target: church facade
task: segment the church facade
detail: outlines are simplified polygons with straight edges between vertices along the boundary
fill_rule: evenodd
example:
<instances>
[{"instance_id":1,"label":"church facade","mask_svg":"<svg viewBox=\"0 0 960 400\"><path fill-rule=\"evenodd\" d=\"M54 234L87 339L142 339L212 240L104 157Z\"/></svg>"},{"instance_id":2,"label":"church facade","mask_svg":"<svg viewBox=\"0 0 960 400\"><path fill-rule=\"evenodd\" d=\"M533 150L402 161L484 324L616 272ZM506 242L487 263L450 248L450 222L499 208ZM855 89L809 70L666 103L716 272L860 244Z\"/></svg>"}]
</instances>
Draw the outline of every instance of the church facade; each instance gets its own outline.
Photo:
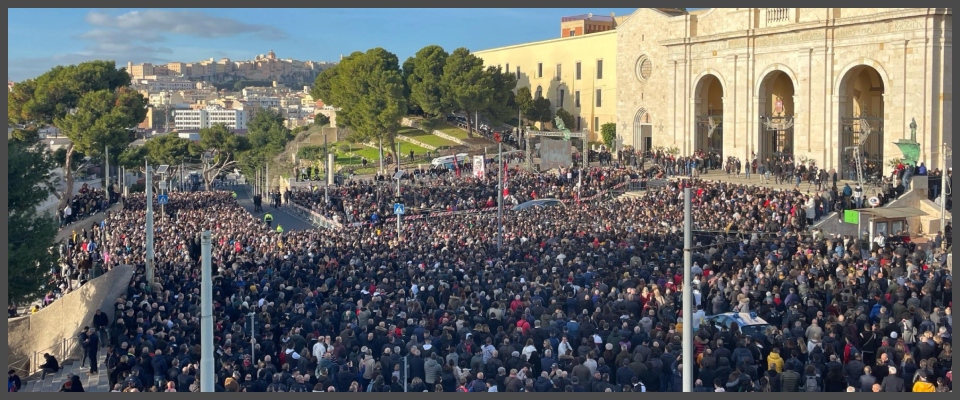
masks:
<instances>
[{"instance_id":1,"label":"church facade","mask_svg":"<svg viewBox=\"0 0 960 400\"><path fill-rule=\"evenodd\" d=\"M702 149L746 160L792 155L797 160L814 160L819 167L836 168L845 178L853 174L856 153L872 173L889 172L888 161L902 156L894 142L911 138L911 122L915 120L915 136L921 147L921 160L931 167L940 167L942 142L952 146L952 8L861 9L857 8L731 8L698 10L680 15L655 9L639 9L616 27L616 118L619 143L645 150L674 147L683 155Z\"/></svg>"}]
</instances>

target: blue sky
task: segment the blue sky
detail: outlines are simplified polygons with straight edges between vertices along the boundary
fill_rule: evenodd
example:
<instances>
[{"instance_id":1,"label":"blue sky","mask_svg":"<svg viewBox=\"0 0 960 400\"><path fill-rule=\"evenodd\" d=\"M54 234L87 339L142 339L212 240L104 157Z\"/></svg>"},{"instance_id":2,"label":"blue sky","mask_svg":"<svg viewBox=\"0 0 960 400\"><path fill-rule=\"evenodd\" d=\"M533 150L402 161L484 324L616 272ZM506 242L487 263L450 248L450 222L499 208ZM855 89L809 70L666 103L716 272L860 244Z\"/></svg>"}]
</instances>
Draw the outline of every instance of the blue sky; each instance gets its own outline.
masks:
<instances>
[{"instance_id":1,"label":"blue sky","mask_svg":"<svg viewBox=\"0 0 960 400\"><path fill-rule=\"evenodd\" d=\"M144 62L163 63L171 61L192 62L206 59L227 57L233 60L247 60L274 49L278 57L318 61L336 61L340 55L380 46L398 55L402 61L426 45L437 44L450 51L458 47L476 50L560 37L560 17L588 13L606 16L612 12L624 16L635 10L622 8L568 9L459 9L8 9L8 79L18 81L34 77L57 65L67 65L94 59L113 59L120 65Z\"/></svg>"}]
</instances>

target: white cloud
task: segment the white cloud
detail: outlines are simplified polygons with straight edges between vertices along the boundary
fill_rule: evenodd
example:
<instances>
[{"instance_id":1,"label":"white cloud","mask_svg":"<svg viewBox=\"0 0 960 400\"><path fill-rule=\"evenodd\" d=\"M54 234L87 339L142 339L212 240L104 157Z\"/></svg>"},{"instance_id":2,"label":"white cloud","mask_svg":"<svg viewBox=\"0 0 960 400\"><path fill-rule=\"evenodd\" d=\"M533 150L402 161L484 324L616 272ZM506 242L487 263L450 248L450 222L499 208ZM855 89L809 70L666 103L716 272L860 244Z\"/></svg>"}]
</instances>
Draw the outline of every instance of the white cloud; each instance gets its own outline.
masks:
<instances>
[{"instance_id":1,"label":"white cloud","mask_svg":"<svg viewBox=\"0 0 960 400\"><path fill-rule=\"evenodd\" d=\"M143 30L192 36L202 38L215 38L230 37L245 34L257 34L266 39L273 40L278 40L286 38L285 32L277 28L265 25L244 23L231 18L216 17L200 11L184 11L147 10L143 11L133 11L115 16L100 12L92 12L87 15L85 20L92 25L108 28L122 33L135 32Z\"/></svg>"},{"instance_id":2,"label":"white cloud","mask_svg":"<svg viewBox=\"0 0 960 400\"><path fill-rule=\"evenodd\" d=\"M84 19L91 29L73 37L88 44L70 54L61 54L43 58L25 58L8 60L9 79L20 80L34 77L57 65L66 65L99 59L115 60L118 66L125 66L128 61L133 62L165 63L173 60L174 49L160 45L172 35L188 36L199 39L196 44L203 44L203 39L213 39L235 37L245 35L256 35L259 39L280 40L287 38L287 34L281 29L267 25L246 23L234 19L214 16L200 11L147 10L128 12L118 15L97 11L89 12ZM210 56L224 55L222 51L211 49L201 52ZM191 53L196 53L197 48L192 48ZM191 59L178 61L200 61Z\"/></svg>"}]
</instances>

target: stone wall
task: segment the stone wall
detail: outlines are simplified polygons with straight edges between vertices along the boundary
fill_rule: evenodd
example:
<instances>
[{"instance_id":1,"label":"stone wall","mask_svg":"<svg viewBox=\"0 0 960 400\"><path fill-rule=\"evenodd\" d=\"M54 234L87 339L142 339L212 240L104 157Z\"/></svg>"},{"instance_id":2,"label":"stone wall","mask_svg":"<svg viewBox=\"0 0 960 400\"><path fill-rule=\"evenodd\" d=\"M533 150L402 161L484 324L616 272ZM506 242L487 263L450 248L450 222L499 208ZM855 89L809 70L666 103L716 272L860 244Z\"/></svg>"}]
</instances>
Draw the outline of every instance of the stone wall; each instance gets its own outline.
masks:
<instances>
[{"instance_id":1,"label":"stone wall","mask_svg":"<svg viewBox=\"0 0 960 400\"><path fill-rule=\"evenodd\" d=\"M69 359L71 355L76 355L78 344L74 339L85 326L92 326L92 319L97 309L101 309L108 317L111 323L114 319L114 300L125 292L134 273L133 266L123 265L115 268L101 276L89 281L78 289L64 296L35 314L8 320L8 358L10 363L18 362L15 367L19 368L25 364L19 361L25 360L31 371L45 352L53 354L60 360Z\"/></svg>"}]
</instances>

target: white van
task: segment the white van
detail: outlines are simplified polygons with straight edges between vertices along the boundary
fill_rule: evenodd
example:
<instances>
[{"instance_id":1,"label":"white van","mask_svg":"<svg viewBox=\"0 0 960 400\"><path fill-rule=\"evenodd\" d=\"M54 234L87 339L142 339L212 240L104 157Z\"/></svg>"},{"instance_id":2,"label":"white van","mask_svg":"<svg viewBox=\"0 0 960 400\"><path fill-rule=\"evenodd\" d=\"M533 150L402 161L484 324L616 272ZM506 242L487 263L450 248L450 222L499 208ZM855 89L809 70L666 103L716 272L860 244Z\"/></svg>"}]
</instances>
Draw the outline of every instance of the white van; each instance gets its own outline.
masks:
<instances>
[{"instance_id":1,"label":"white van","mask_svg":"<svg viewBox=\"0 0 960 400\"><path fill-rule=\"evenodd\" d=\"M448 168L454 168L454 159L461 165L465 165L464 164L468 156L467 153L460 153L453 156L446 156L438 157L432 160L431 165L435 167L440 166L444 166Z\"/></svg>"}]
</instances>

